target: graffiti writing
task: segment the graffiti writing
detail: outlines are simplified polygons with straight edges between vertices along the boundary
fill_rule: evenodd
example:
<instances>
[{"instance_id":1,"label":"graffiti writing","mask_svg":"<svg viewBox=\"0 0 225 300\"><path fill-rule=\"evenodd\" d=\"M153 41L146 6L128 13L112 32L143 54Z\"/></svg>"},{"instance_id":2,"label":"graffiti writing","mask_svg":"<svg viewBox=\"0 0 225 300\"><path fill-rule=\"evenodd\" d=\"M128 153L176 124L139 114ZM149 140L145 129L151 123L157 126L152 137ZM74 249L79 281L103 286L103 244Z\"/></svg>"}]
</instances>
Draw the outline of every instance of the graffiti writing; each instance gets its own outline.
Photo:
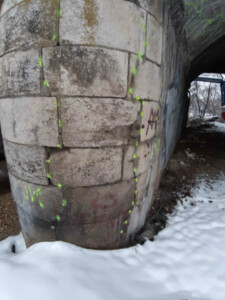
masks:
<instances>
[{"instance_id":1,"label":"graffiti writing","mask_svg":"<svg viewBox=\"0 0 225 300\"><path fill-rule=\"evenodd\" d=\"M159 110L156 111L152 108L151 108L149 114L148 124L147 126L146 135L147 137L148 133L150 126L152 130L153 129L155 125L155 131L157 128L159 117Z\"/></svg>"},{"instance_id":2,"label":"graffiti writing","mask_svg":"<svg viewBox=\"0 0 225 300\"><path fill-rule=\"evenodd\" d=\"M25 193L24 198L29 201L30 199L32 203L33 202L36 200L38 200L41 207L43 207L43 205L40 201L41 194L42 196L41 189L39 188L35 189L37 190L32 191L30 185L24 185L25 191Z\"/></svg>"},{"instance_id":3,"label":"graffiti writing","mask_svg":"<svg viewBox=\"0 0 225 300\"><path fill-rule=\"evenodd\" d=\"M201 36L207 34L209 35L214 33L220 26L222 22L222 14L220 14L212 18L203 18L202 14L203 10L204 0L201 0L200 8L199 6L196 2L192 1L184 4L189 7L188 11L188 15L190 15L193 11L197 14L200 19L195 25L191 27L191 29L187 31L187 36L189 37L195 35L195 38L199 38Z\"/></svg>"}]
</instances>

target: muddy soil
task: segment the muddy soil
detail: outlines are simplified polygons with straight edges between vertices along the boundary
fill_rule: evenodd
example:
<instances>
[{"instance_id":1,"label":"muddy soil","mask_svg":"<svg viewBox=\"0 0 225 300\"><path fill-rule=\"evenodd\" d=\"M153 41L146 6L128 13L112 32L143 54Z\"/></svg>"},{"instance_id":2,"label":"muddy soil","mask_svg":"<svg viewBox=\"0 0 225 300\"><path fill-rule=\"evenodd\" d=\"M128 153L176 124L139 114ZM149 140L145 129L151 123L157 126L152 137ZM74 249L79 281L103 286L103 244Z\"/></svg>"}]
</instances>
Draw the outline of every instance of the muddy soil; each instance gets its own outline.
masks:
<instances>
[{"instance_id":1,"label":"muddy soil","mask_svg":"<svg viewBox=\"0 0 225 300\"><path fill-rule=\"evenodd\" d=\"M156 234L166 226L168 214L173 214L177 202L182 200L185 196L191 196L191 188L198 184L198 179L203 178L207 181L210 179L216 179L220 174L225 172L225 132L218 132L213 122L207 121L209 122L193 122L185 131L177 145L174 152L169 161L160 183L159 189L155 194L154 204L150 212L143 230L137 234L133 244L138 243L143 243L147 239L153 241Z\"/></svg>"},{"instance_id":2,"label":"muddy soil","mask_svg":"<svg viewBox=\"0 0 225 300\"><path fill-rule=\"evenodd\" d=\"M16 208L14 202L13 202L11 193L10 188L7 169L3 154L1 154L0 159L0 240L2 240L10 236L19 234L21 230L20 227L17 214Z\"/></svg>"}]
</instances>

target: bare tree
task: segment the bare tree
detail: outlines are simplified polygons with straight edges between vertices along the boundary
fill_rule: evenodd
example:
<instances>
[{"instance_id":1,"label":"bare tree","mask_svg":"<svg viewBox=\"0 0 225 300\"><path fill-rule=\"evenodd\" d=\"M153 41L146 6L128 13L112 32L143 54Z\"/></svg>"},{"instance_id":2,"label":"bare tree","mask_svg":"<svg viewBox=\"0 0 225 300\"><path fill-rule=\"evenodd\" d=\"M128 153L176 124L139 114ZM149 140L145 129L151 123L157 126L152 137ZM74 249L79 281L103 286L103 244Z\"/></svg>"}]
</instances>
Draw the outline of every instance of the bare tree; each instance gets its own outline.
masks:
<instances>
[{"instance_id":1,"label":"bare tree","mask_svg":"<svg viewBox=\"0 0 225 300\"><path fill-rule=\"evenodd\" d=\"M189 117L194 118L204 118L206 113L214 115L219 115L221 103L221 98L220 87L218 84L214 83L204 83L196 81L194 81L191 86L190 91L191 97L189 113Z\"/></svg>"}]
</instances>

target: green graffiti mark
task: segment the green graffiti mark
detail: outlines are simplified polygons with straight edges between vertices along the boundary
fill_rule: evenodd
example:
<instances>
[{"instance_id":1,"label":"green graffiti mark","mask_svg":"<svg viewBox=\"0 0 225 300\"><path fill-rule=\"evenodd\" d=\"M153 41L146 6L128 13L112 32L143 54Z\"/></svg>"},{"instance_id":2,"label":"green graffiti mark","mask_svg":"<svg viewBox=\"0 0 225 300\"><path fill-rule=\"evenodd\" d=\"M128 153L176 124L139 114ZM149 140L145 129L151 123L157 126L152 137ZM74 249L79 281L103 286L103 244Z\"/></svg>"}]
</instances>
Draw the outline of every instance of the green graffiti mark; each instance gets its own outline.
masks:
<instances>
[{"instance_id":1,"label":"green graffiti mark","mask_svg":"<svg viewBox=\"0 0 225 300\"><path fill-rule=\"evenodd\" d=\"M186 6L190 7L188 11L188 15L194 11L199 16L200 20L193 26L187 31L187 37L194 36L194 38L199 38L203 35L210 35L214 33L220 26L222 21L222 14L220 14L212 18L203 18L202 14L203 10L204 0L201 0L200 8L198 8L196 1L194 2L185 3Z\"/></svg>"},{"instance_id":2,"label":"green graffiti mark","mask_svg":"<svg viewBox=\"0 0 225 300\"><path fill-rule=\"evenodd\" d=\"M49 88L50 86L48 82L48 81L45 80L43 83L45 86Z\"/></svg>"},{"instance_id":3,"label":"green graffiti mark","mask_svg":"<svg viewBox=\"0 0 225 300\"><path fill-rule=\"evenodd\" d=\"M54 42L57 38L57 35L55 35L57 34L53 35L52 39Z\"/></svg>"},{"instance_id":4,"label":"green graffiti mark","mask_svg":"<svg viewBox=\"0 0 225 300\"><path fill-rule=\"evenodd\" d=\"M140 50L138 53L138 60L140 61L142 58L142 54Z\"/></svg>"},{"instance_id":5,"label":"green graffiti mark","mask_svg":"<svg viewBox=\"0 0 225 300\"><path fill-rule=\"evenodd\" d=\"M48 173L47 172L46 176L48 179L52 179L52 176Z\"/></svg>"},{"instance_id":6,"label":"green graffiti mark","mask_svg":"<svg viewBox=\"0 0 225 300\"><path fill-rule=\"evenodd\" d=\"M40 56L39 61L39 66L42 67L43 65L42 58Z\"/></svg>"},{"instance_id":7,"label":"green graffiti mark","mask_svg":"<svg viewBox=\"0 0 225 300\"><path fill-rule=\"evenodd\" d=\"M184 4L190 7L189 12L188 10L188 15L192 12L193 8L199 16L201 16L203 9L204 0L201 0L201 3L200 8L199 10L197 4L192 2L186 3Z\"/></svg>"},{"instance_id":8,"label":"green graffiti mark","mask_svg":"<svg viewBox=\"0 0 225 300\"><path fill-rule=\"evenodd\" d=\"M63 199L62 201L62 205L64 208L67 204L67 200Z\"/></svg>"},{"instance_id":9,"label":"green graffiti mark","mask_svg":"<svg viewBox=\"0 0 225 300\"><path fill-rule=\"evenodd\" d=\"M131 86L129 89L129 92L132 96L133 92L133 88Z\"/></svg>"},{"instance_id":10,"label":"green graffiti mark","mask_svg":"<svg viewBox=\"0 0 225 300\"><path fill-rule=\"evenodd\" d=\"M132 72L133 75L137 74L136 73L136 67L133 67Z\"/></svg>"},{"instance_id":11,"label":"green graffiti mark","mask_svg":"<svg viewBox=\"0 0 225 300\"><path fill-rule=\"evenodd\" d=\"M31 200L31 202L34 202L35 200L35 195L37 198L41 197L42 193L41 194L41 189L39 188L36 190L32 191L30 185L26 186L28 185L24 185L25 190L25 194L24 197L27 201Z\"/></svg>"},{"instance_id":12,"label":"green graffiti mark","mask_svg":"<svg viewBox=\"0 0 225 300\"><path fill-rule=\"evenodd\" d=\"M61 219L62 218L58 215L56 215L56 220L59 222Z\"/></svg>"}]
</instances>

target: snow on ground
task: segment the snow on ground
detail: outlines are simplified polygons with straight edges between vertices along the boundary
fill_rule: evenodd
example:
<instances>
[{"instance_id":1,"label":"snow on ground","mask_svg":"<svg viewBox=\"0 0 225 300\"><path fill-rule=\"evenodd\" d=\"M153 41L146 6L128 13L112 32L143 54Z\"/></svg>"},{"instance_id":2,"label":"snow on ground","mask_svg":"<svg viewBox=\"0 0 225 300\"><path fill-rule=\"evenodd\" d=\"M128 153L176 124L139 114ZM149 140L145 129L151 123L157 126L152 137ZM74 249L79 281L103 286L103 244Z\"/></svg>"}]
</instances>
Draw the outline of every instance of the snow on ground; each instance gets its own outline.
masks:
<instances>
[{"instance_id":1,"label":"snow on ground","mask_svg":"<svg viewBox=\"0 0 225 300\"><path fill-rule=\"evenodd\" d=\"M113 251L99 251L83 249L64 242L46 242L37 244L26 250L22 236L10 237L0 243L0 300L114 300L225 300L225 174L221 174L218 180L207 184L202 178L193 191L193 198L183 199L183 204L179 203L175 212L169 217L168 226L158 234L154 242L147 241L143 246L139 245L131 248ZM10 250L14 242L18 253L13 254Z\"/></svg>"},{"instance_id":2,"label":"snow on ground","mask_svg":"<svg viewBox=\"0 0 225 300\"><path fill-rule=\"evenodd\" d=\"M216 122L211 123L213 124L213 127L206 129L208 131L212 131L221 132L225 133L225 123L214 121Z\"/></svg>"}]
</instances>

